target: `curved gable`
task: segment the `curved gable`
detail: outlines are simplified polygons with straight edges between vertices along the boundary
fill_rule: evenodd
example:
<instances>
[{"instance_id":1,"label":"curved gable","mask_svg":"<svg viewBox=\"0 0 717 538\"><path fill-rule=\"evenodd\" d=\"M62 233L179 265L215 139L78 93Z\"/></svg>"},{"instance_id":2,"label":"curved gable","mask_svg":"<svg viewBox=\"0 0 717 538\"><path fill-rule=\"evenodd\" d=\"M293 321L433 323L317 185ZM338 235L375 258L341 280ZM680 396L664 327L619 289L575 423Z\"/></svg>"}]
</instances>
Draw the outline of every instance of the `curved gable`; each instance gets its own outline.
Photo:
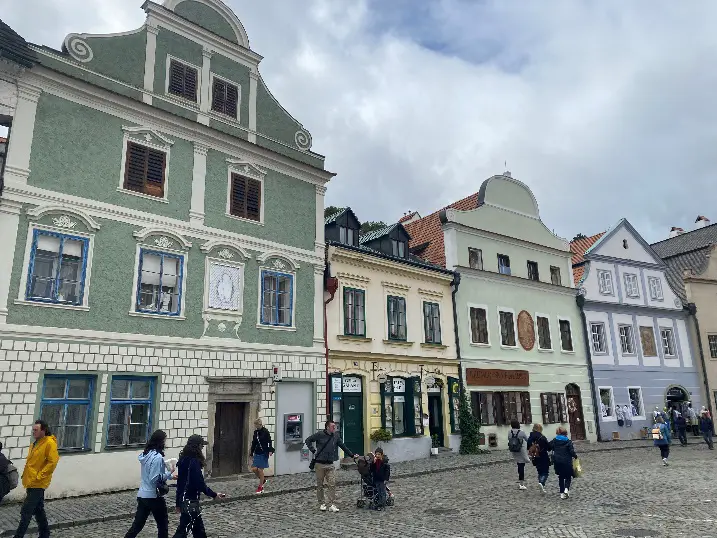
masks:
<instances>
[{"instance_id":1,"label":"curved gable","mask_svg":"<svg viewBox=\"0 0 717 538\"><path fill-rule=\"evenodd\" d=\"M193 22L204 29L229 41L243 46L248 48L248 40L245 32L237 18L232 14L231 19L228 13L223 13L216 7L210 4L218 4L218 2L203 0L199 1L195 0L177 0L166 3L166 7L173 4L173 11L178 15ZM226 6L222 6L230 13L231 13Z\"/></svg>"},{"instance_id":2,"label":"curved gable","mask_svg":"<svg viewBox=\"0 0 717 538\"><path fill-rule=\"evenodd\" d=\"M484 204L498 206L502 208L519 212L535 218L539 218L539 211L537 202L531 190L523 183L509 176L503 175L498 176L494 176L484 181L480 188L478 196L478 205Z\"/></svg>"}]
</instances>

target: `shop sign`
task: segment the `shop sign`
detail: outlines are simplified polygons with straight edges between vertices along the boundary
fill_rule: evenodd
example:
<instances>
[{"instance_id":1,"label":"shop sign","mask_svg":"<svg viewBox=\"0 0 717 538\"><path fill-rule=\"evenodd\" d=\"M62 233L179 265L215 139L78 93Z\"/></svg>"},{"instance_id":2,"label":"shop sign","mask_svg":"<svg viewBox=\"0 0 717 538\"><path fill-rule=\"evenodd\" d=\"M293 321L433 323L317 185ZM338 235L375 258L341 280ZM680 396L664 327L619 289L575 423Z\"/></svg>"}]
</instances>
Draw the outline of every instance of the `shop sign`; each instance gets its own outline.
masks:
<instances>
[{"instance_id":1,"label":"shop sign","mask_svg":"<svg viewBox=\"0 0 717 538\"><path fill-rule=\"evenodd\" d=\"M332 392L338 392L338 393L342 392L342 378L340 377L332 377Z\"/></svg>"},{"instance_id":2,"label":"shop sign","mask_svg":"<svg viewBox=\"0 0 717 538\"><path fill-rule=\"evenodd\" d=\"M394 378L393 381L393 392L398 393L404 393L405 391L406 383L405 379L399 378Z\"/></svg>"},{"instance_id":3,"label":"shop sign","mask_svg":"<svg viewBox=\"0 0 717 538\"><path fill-rule=\"evenodd\" d=\"M361 381L360 377L343 377L343 393L362 393Z\"/></svg>"},{"instance_id":4,"label":"shop sign","mask_svg":"<svg viewBox=\"0 0 717 538\"><path fill-rule=\"evenodd\" d=\"M401 403L405 402L405 396L402 395L398 395L393 397L393 399L395 403Z\"/></svg>"},{"instance_id":5,"label":"shop sign","mask_svg":"<svg viewBox=\"0 0 717 538\"><path fill-rule=\"evenodd\" d=\"M529 386L529 372L525 370L482 369L480 368L466 368L466 380L468 385L475 386L518 386L525 387Z\"/></svg>"}]
</instances>

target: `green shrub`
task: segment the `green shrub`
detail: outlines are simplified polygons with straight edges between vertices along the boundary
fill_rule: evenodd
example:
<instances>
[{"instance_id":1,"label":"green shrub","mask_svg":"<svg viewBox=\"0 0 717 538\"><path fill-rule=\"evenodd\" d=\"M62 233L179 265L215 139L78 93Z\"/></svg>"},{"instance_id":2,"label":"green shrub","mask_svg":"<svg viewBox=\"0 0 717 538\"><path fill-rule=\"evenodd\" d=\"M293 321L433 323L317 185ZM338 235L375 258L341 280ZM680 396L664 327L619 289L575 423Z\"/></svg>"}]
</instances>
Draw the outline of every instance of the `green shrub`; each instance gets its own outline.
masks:
<instances>
[{"instance_id":1,"label":"green shrub","mask_svg":"<svg viewBox=\"0 0 717 538\"><path fill-rule=\"evenodd\" d=\"M370 433L370 439L375 442L386 442L392 440L392 433L384 428L380 428Z\"/></svg>"},{"instance_id":2,"label":"green shrub","mask_svg":"<svg viewBox=\"0 0 717 538\"><path fill-rule=\"evenodd\" d=\"M459 425L461 437L460 454L479 454L484 452L481 448L479 442L480 426L480 422L473 416L466 392L466 390L461 391L459 406Z\"/></svg>"}]
</instances>

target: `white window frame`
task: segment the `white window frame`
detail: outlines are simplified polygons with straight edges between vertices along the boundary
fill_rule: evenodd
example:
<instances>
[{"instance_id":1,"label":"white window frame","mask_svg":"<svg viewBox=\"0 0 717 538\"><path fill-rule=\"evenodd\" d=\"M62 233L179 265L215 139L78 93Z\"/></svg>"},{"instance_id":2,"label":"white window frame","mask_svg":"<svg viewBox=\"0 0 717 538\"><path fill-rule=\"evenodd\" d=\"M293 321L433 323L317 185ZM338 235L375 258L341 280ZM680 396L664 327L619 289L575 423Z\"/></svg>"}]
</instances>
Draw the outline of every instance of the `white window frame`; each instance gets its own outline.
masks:
<instances>
[{"instance_id":1,"label":"white window frame","mask_svg":"<svg viewBox=\"0 0 717 538\"><path fill-rule=\"evenodd\" d=\"M209 94L208 112L211 118L227 121L225 120L229 120L234 123L240 123L240 113L242 94L242 87L239 83L222 76L218 75L210 71ZM218 112L212 109L213 97L213 87L215 78L225 83L237 87L237 113L236 118L223 113Z\"/></svg>"},{"instance_id":2,"label":"white window frame","mask_svg":"<svg viewBox=\"0 0 717 538\"><path fill-rule=\"evenodd\" d=\"M202 80L202 67L175 56L167 54L166 62L165 81L165 87L164 89L166 97L180 103L185 106L198 110L200 107ZM169 93L170 71L170 66L172 60L193 68L197 70L197 90L196 88L197 97L196 101L191 101L173 93Z\"/></svg>"},{"instance_id":3,"label":"white window frame","mask_svg":"<svg viewBox=\"0 0 717 538\"><path fill-rule=\"evenodd\" d=\"M74 228L68 228L51 226L35 223L29 223L25 249L22 267L20 283L17 298L13 304L50 308L85 311L89 311L89 298L92 264L94 249L94 233L75 231ZM81 305L75 305L59 303L55 303L27 300L26 295L29 267L35 230L44 231L88 239L87 255L82 303ZM67 215L71 220L76 217L72 212L68 212Z\"/></svg>"},{"instance_id":4,"label":"white window frame","mask_svg":"<svg viewBox=\"0 0 717 538\"><path fill-rule=\"evenodd\" d=\"M634 326L630 324L618 324L618 337L620 340L620 350L622 356L628 356L632 357L637 355L637 351L636 347ZM630 329L630 332L632 343L633 352L625 352L623 349L622 335L620 331L622 327L626 327Z\"/></svg>"},{"instance_id":5,"label":"white window frame","mask_svg":"<svg viewBox=\"0 0 717 538\"><path fill-rule=\"evenodd\" d=\"M231 261L221 257L206 256L205 261L204 295L203 308L203 317L207 322L211 320L218 320L231 321L240 326L243 315L245 280L245 264L242 262ZM229 310L210 307L209 303L210 291L210 284L211 266L217 264L235 268L239 270L240 274L240 284L237 310Z\"/></svg>"},{"instance_id":6,"label":"white window frame","mask_svg":"<svg viewBox=\"0 0 717 538\"><path fill-rule=\"evenodd\" d=\"M560 266L556 266L552 265L550 267L550 273L551 283L554 285L562 286L562 274ZM557 284L553 282L554 271L555 273L556 271L558 279L558 283Z\"/></svg>"},{"instance_id":7,"label":"white window frame","mask_svg":"<svg viewBox=\"0 0 717 538\"><path fill-rule=\"evenodd\" d=\"M517 317L513 308L497 306L498 318L498 336L501 348L508 349L519 349L519 343L517 325ZM514 346L506 345L502 344L502 336L500 318L500 312L511 313L513 317L515 344Z\"/></svg>"},{"instance_id":8,"label":"white window frame","mask_svg":"<svg viewBox=\"0 0 717 538\"><path fill-rule=\"evenodd\" d=\"M599 288L599 292L601 295L605 295L614 296L614 285L612 277L612 272L608 270L597 270L597 275ZM609 284L609 291L605 285L604 284Z\"/></svg>"},{"instance_id":9,"label":"white window frame","mask_svg":"<svg viewBox=\"0 0 717 538\"><path fill-rule=\"evenodd\" d=\"M483 258L483 254L482 249L470 247L468 249L468 267L475 270L483 270L484 265ZM479 263L479 267L471 267L470 262L470 258L472 250L478 253Z\"/></svg>"},{"instance_id":10,"label":"white window frame","mask_svg":"<svg viewBox=\"0 0 717 538\"><path fill-rule=\"evenodd\" d=\"M538 351L545 352L553 352L554 350L552 330L550 320L550 315L536 312L535 315L535 330L537 346ZM550 340L551 347L547 348L542 348L540 345L540 336L538 324L538 318L543 318L547 319L548 323L548 329Z\"/></svg>"},{"instance_id":11,"label":"white window frame","mask_svg":"<svg viewBox=\"0 0 717 538\"><path fill-rule=\"evenodd\" d=\"M498 253L497 256L498 272L499 274L503 274L507 276L512 276L512 268L510 264L511 263L510 256L508 255ZM508 262L508 266L502 266L507 268L508 272L507 273L502 271L501 270L501 262L500 264L501 257L502 257L506 258Z\"/></svg>"},{"instance_id":12,"label":"white window frame","mask_svg":"<svg viewBox=\"0 0 717 538\"><path fill-rule=\"evenodd\" d=\"M168 199L169 191L169 175L171 151L171 147L175 142L151 129L144 127L133 127L123 126L124 135L121 150L119 184L116 190L122 193L162 203L169 203ZM160 151L165 153L165 161L163 190L164 196L160 197L150 195L130 190L124 187L128 146L129 142Z\"/></svg>"},{"instance_id":13,"label":"white window frame","mask_svg":"<svg viewBox=\"0 0 717 538\"><path fill-rule=\"evenodd\" d=\"M129 315L139 317L146 317L154 319L162 319L185 320L186 296L186 285L188 274L187 269L188 257L186 251L176 249L160 247L157 245L138 243L136 247L135 262L133 271L134 275L131 295ZM137 296L139 280L140 276L139 271L140 255L142 250L146 250L156 252L169 254L181 257L182 263L181 299L179 312L175 315L162 314L137 311ZM170 239L175 240L170 235Z\"/></svg>"},{"instance_id":14,"label":"white window frame","mask_svg":"<svg viewBox=\"0 0 717 538\"><path fill-rule=\"evenodd\" d=\"M664 301L664 296L660 277L648 276L648 285L650 292L650 296L652 300L660 301Z\"/></svg>"},{"instance_id":15,"label":"white window frame","mask_svg":"<svg viewBox=\"0 0 717 538\"><path fill-rule=\"evenodd\" d=\"M626 296L632 298L640 298L639 282L637 274L633 273L624 273L623 278L625 289ZM630 293L631 289L634 290L634 294ZM631 282L634 282L634 286L631 285Z\"/></svg>"},{"instance_id":16,"label":"white window frame","mask_svg":"<svg viewBox=\"0 0 717 538\"><path fill-rule=\"evenodd\" d=\"M600 393L603 390L609 390L610 394L610 408L612 412L611 416L605 417L602 416L601 408L599 411L600 415L600 420L603 422L611 422L617 420L616 413L616 408L614 394L614 390L612 386L600 386L596 389L598 389L599 402L602 403L602 399Z\"/></svg>"},{"instance_id":17,"label":"white window frame","mask_svg":"<svg viewBox=\"0 0 717 538\"><path fill-rule=\"evenodd\" d=\"M675 335L673 327L660 326L660 343L663 353L663 357L672 359L678 358ZM668 355L667 350L665 344L665 337L663 334L664 331L669 331L669 344L672 348L673 353Z\"/></svg>"},{"instance_id":18,"label":"white window frame","mask_svg":"<svg viewBox=\"0 0 717 538\"><path fill-rule=\"evenodd\" d=\"M590 322L590 334L589 334L591 341L591 351L593 355L598 355L603 356L609 354L608 347L606 325L603 321L596 321L594 322ZM594 344L594 339L593 326L602 326L602 337L604 349L601 351L596 351Z\"/></svg>"},{"instance_id":19,"label":"white window frame","mask_svg":"<svg viewBox=\"0 0 717 538\"><path fill-rule=\"evenodd\" d=\"M258 273L258 287L257 291L258 295L257 308L257 322L256 327L260 329L296 332L296 291L298 283L297 274L298 265L285 257L273 255L265 256L264 260L258 260L261 262L270 257L277 259L284 265L280 267L276 265L276 260L273 266L261 263ZM289 326L265 324L261 323L262 315L262 274L264 270L268 271L291 275L293 279L292 286L292 303L291 318L292 324Z\"/></svg>"},{"instance_id":20,"label":"white window frame","mask_svg":"<svg viewBox=\"0 0 717 538\"><path fill-rule=\"evenodd\" d=\"M226 159L228 165L227 174L227 192L226 199L225 216L232 219L257 225L264 226L265 222L265 178L267 171L248 161L233 159ZM237 216L231 214L231 203L232 173L255 180L260 181L260 190L261 194L260 207L260 220L258 221Z\"/></svg>"},{"instance_id":21,"label":"white window frame","mask_svg":"<svg viewBox=\"0 0 717 538\"><path fill-rule=\"evenodd\" d=\"M468 330L469 337L471 345L477 347L491 347L490 328L490 318L489 314L490 310L488 306L484 304L480 304L468 303L467 306ZM471 308L482 309L485 311L486 316L486 330L488 339L487 343L478 342L474 342L472 338L472 330L471 317L470 312Z\"/></svg>"},{"instance_id":22,"label":"white window frame","mask_svg":"<svg viewBox=\"0 0 717 538\"><path fill-rule=\"evenodd\" d=\"M635 389L639 390L640 398L640 409L637 410L641 413L638 415L633 415L632 419L640 419L644 420L646 418L645 403L644 405L643 392L641 386L628 386L626 388L628 392L628 399L631 405L630 394L630 390Z\"/></svg>"},{"instance_id":23,"label":"white window frame","mask_svg":"<svg viewBox=\"0 0 717 538\"><path fill-rule=\"evenodd\" d=\"M558 334L560 341L560 349L562 353L569 354L575 354L575 341L574 337L572 320L570 318L563 316L557 316L558 324ZM571 350L567 350L563 349L562 334L560 328L560 321L564 321L568 322L570 331L570 338L573 349Z\"/></svg>"}]
</instances>

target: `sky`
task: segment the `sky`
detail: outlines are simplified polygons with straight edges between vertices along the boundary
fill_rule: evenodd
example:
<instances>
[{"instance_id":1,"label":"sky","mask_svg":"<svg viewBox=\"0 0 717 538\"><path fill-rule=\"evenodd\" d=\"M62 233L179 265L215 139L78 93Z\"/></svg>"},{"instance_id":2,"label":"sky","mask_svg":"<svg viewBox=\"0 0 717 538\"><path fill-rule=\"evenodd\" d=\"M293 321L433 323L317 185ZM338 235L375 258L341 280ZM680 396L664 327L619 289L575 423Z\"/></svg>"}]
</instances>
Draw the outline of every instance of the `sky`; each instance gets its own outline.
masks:
<instances>
[{"instance_id":1,"label":"sky","mask_svg":"<svg viewBox=\"0 0 717 538\"><path fill-rule=\"evenodd\" d=\"M274 96L313 134L313 150L326 156L326 168L337 174L328 187L326 205L351 206L359 219L394 222L411 209L424 215L477 191L484 179L507 170L534 190L544 223L563 238L604 231L624 216L651 242L666 238L672 225L691 230L699 213L717 222L714 200L717 193L717 31L717 1L697 0L688 3L665 0L558 0L531 2L518 0L227 0L247 30L251 48L265 57L259 68ZM0 16L29 41L59 48L66 34L116 32L140 27L145 17L139 0L0 0Z\"/></svg>"}]
</instances>

